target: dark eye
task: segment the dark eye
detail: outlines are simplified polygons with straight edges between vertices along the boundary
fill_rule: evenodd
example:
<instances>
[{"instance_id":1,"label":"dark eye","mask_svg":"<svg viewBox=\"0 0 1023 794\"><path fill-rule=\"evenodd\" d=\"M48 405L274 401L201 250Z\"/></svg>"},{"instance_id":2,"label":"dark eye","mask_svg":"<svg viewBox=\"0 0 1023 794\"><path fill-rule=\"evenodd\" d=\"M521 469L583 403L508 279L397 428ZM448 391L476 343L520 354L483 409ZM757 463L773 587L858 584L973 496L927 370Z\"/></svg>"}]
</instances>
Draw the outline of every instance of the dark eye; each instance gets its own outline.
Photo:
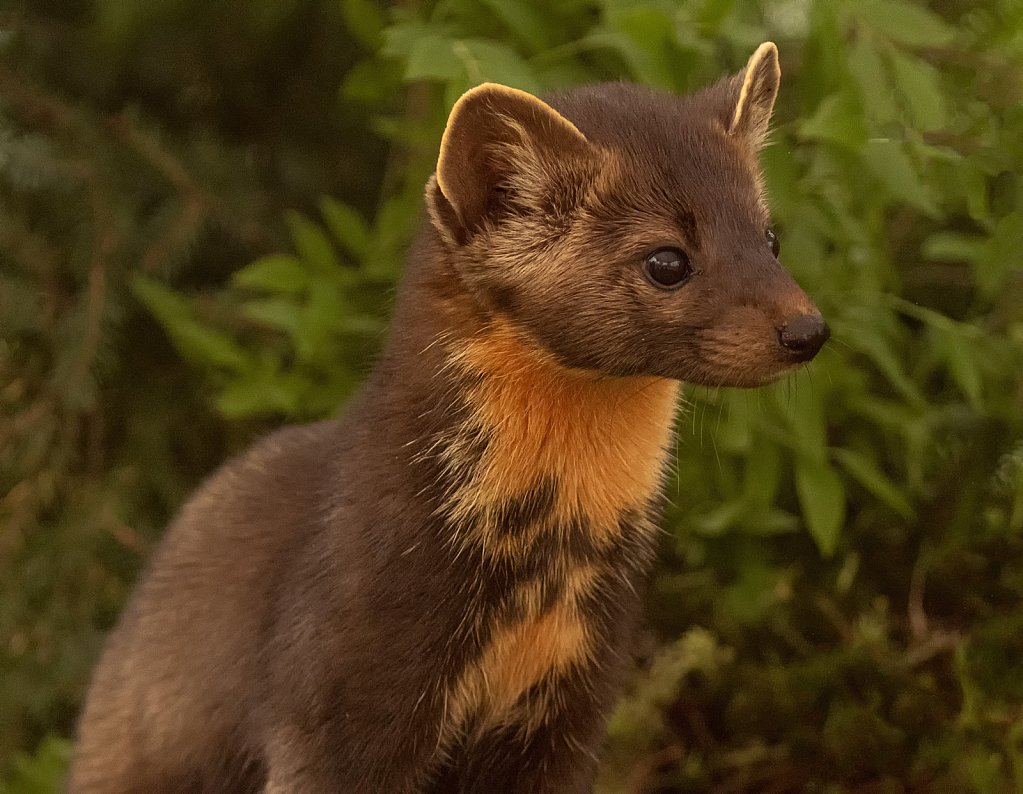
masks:
<instances>
[{"instance_id":1,"label":"dark eye","mask_svg":"<svg viewBox=\"0 0 1023 794\"><path fill-rule=\"evenodd\" d=\"M693 273L688 255L680 249L672 247L666 247L657 250L650 254L644 262L644 270L647 276L655 285L667 289L673 289L679 287Z\"/></svg>"},{"instance_id":2,"label":"dark eye","mask_svg":"<svg viewBox=\"0 0 1023 794\"><path fill-rule=\"evenodd\" d=\"M773 255L777 258L779 256L780 248L780 243L777 236L772 229L768 229L764 232Z\"/></svg>"}]
</instances>

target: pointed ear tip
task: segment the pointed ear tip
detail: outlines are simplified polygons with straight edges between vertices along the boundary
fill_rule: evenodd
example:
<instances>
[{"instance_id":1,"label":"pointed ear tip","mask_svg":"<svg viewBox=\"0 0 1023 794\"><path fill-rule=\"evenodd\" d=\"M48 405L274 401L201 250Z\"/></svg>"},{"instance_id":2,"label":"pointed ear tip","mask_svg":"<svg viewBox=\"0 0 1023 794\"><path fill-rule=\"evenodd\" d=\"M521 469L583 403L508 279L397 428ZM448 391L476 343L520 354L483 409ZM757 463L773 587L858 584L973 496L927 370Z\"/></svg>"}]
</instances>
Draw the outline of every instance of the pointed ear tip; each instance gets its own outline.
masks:
<instances>
[{"instance_id":1,"label":"pointed ear tip","mask_svg":"<svg viewBox=\"0 0 1023 794\"><path fill-rule=\"evenodd\" d=\"M496 83L487 81L466 90L462 96L467 96L482 93L488 93L498 91L508 90L506 86Z\"/></svg>"},{"instance_id":2,"label":"pointed ear tip","mask_svg":"<svg viewBox=\"0 0 1023 794\"><path fill-rule=\"evenodd\" d=\"M490 100L499 102L503 99L528 103L544 104L540 99L525 91L497 83L491 82L484 82L467 90L456 100L449 113L448 120L448 126L466 108Z\"/></svg>"},{"instance_id":3,"label":"pointed ear tip","mask_svg":"<svg viewBox=\"0 0 1023 794\"><path fill-rule=\"evenodd\" d=\"M469 99L480 94L485 94L491 92L497 84L491 83L482 83L466 90L460 95L453 105L452 110Z\"/></svg>"},{"instance_id":4,"label":"pointed ear tip","mask_svg":"<svg viewBox=\"0 0 1023 794\"><path fill-rule=\"evenodd\" d=\"M456 105L464 100L483 95L493 95L502 94L507 96L524 97L530 99L537 99L533 95L519 89L493 82L484 82L465 91L456 102Z\"/></svg>"},{"instance_id":5,"label":"pointed ear tip","mask_svg":"<svg viewBox=\"0 0 1023 794\"><path fill-rule=\"evenodd\" d=\"M768 41L761 44L752 55L750 59L750 63L759 62L768 59L777 64L779 55L777 47L774 42Z\"/></svg>"},{"instance_id":6,"label":"pointed ear tip","mask_svg":"<svg viewBox=\"0 0 1023 794\"><path fill-rule=\"evenodd\" d=\"M585 136L567 119L551 107L543 100L528 91L492 82L486 82L469 89L459 97L450 111L445 132L445 139L456 118L468 107L476 107L485 100L490 99L495 106L507 109L514 108L522 109L528 107L538 111L541 116L559 120L568 127L580 138L585 140ZM442 140L442 154L445 147Z\"/></svg>"},{"instance_id":7,"label":"pointed ear tip","mask_svg":"<svg viewBox=\"0 0 1023 794\"><path fill-rule=\"evenodd\" d=\"M449 113L449 119L454 116L456 111L465 104L474 100L474 98L494 93L505 87L495 83L485 82L468 89L459 96L452 107Z\"/></svg>"}]
</instances>

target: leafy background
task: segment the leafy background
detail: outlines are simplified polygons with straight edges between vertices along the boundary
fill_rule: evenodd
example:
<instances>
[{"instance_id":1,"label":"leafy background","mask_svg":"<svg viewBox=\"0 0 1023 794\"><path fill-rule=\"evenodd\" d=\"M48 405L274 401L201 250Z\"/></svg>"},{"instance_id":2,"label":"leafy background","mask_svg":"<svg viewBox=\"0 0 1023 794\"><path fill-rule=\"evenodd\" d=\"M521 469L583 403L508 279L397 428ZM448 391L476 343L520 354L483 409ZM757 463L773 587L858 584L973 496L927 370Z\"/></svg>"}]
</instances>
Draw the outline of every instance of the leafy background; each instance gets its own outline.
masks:
<instances>
[{"instance_id":1,"label":"leafy background","mask_svg":"<svg viewBox=\"0 0 1023 794\"><path fill-rule=\"evenodd\" d=\"M599 792L976 792L1023 792L1023 5L1016 0L676 0L398 0L147 0L7 0L0 19L0 793L54 792L91 667L152 544L189 491L220 461L272 426L329 415L355 390L381 344L394 291L448 108L464 89L488 79L532 91L621 78L684 93L739 68L758 43L774 39L781 50L783 85L764 165L785 264L815 299L833 327L834 339L808 370L758 393L688 388L678 427L678 460L638 675L612 722Z\"/></svg>"}]
</instances>

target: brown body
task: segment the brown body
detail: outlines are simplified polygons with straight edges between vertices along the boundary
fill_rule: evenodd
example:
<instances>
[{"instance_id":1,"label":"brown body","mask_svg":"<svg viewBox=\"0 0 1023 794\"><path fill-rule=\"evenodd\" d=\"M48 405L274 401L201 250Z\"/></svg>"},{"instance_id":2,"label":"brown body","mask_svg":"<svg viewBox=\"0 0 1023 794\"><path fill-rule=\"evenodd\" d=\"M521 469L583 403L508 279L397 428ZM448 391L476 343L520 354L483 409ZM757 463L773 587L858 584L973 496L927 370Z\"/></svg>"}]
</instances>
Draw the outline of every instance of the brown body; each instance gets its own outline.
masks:
<instances>
[{"instance_id":1,"label":"brown body","mask_svg":"<svg viewBox=\"0 0 1023 794\"><path fill-rule=\"evenodd\" d=\"M645 576L652 559L660 487L679 381L756 386L813 357L828 333L816 310L773 259L756 161L778 85L774 45L763 45L742 74L687 100L624 85L594 86L541 101L495 85L472 90L455 107L426 197L431 219L413 247L387 350L343 419L276 433L211 477L172 525L107 646L85 705L69 784L72 794L427 792L589 792L607 717L628 671ZM686 252L685 279L665 289L647 267L652 251Z\"/></svg>"}]
</instances>

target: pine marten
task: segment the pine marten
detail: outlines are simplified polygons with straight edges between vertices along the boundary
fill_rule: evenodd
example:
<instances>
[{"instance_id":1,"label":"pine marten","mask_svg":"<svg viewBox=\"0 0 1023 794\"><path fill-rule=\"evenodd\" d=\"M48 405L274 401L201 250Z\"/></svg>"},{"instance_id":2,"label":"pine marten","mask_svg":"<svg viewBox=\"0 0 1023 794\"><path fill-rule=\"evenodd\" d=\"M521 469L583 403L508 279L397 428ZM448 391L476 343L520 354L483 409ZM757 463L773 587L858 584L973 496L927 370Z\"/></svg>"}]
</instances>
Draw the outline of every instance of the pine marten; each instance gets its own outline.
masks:
<instances>
[{"instance_id":1,"label":"pine marten","mask_svg":"<svg viewBox=\"0 0 1023 794\"><path fill-rule=\"evenodd\" d=\"M471 89L453 106L435 170L426 187L427 218L409 257L388 343L368 381L340 419L277 432L225 466L202 486L169 529L106 647L84 706L69 784L71 794L229 794L446 793L570 794L591 791L607 718L628 672L646 576L653 560L661 488L680 383L757 387L812 359L830 334L819 312L779 264L757 160L779 85L777 49L766 42L739 74L685 99L622 83L581 87L541 99L491 83Z\"/></svg>"}]
</instances>

